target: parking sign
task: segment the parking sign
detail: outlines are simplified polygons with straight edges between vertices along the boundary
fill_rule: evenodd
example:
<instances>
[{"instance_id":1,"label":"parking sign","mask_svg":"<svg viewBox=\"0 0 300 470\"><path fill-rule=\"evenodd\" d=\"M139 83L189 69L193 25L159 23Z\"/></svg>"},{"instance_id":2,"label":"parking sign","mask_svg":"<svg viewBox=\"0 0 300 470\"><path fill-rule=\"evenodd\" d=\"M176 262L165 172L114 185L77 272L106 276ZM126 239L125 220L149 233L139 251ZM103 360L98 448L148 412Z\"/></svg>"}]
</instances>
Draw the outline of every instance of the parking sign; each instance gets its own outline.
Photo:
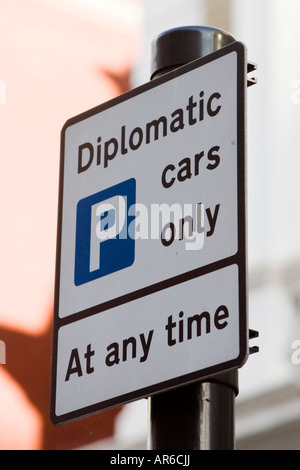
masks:
<instances>
[{"instance_id":1,"label":"parking sign","mask_svg":"<svg viewBox=\"0 0 300 470\"><path fill-rule=\"evenodd\" d=\"M52 396L51 413L53 422L60 423L186 383L222 371L241 366L248 354L247 331L245 241L245 119L246 57L245 46L236 42L210 55L195 61L68 121L62 130L62 143L53 354Z\"/></svg>"}]
</instances>

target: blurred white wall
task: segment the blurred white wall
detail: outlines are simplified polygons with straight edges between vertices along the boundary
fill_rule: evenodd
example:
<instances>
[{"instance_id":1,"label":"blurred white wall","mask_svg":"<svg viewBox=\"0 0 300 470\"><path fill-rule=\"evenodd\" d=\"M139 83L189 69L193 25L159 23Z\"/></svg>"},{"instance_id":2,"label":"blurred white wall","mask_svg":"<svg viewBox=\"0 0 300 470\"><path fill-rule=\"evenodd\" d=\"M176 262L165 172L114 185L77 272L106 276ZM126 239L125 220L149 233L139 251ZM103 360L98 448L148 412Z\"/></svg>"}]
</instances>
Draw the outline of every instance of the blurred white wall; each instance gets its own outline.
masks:
<instances>
[{"instance_id":1,"label":"blurred white wall","mask_svg":"<svg viewBox=\"0 0 300 470\"><path fill-rule=\"evenodd\" d=\"M244 393L255 392L282 384L297 373L291 362L291 343L294 336L300 336L298 307L297 302L298 297L300 256L300 220L298 214L298 207L300 199L300 186L298 180L300 162L298 149L300 108L295 102L295 90L293 86L300 75L300 60L298 52L300 44L298 30L300 3L294 0L272 0L258 1L232 0L232 33L248 47L249 59L258 63L258 85L248 90L248 196L249 200L248 225L250 289L250 326L260 331L261 352L257 355L250 358L249 363L241 373L243 377Z\"/></svg>"}]
</instances>

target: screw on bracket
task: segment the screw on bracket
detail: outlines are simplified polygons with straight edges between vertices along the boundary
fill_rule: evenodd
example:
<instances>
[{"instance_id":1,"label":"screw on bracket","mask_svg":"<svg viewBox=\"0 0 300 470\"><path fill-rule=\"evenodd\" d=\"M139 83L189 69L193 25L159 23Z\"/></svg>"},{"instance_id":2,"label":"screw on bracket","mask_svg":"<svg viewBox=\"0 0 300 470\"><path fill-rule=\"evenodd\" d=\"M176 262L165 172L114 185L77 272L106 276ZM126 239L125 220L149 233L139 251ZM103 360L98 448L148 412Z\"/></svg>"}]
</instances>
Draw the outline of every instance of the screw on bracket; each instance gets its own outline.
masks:
<instances>
[{"instance_id":1,"label":"screw on bracket","mask_svg":"<svg viewBox=\"0 0 300 470\"><path fill-rule=\"evenodd\" d=\"M253 62L248 62L247 65L247 73L251 73L256 70L257 70L257 64ZM247 86L249 87L257 83L257 78L253 77L249 77L248 79L247 77Z\"/></svg>"},{"instance_id":2,"label":"screw on bracket","mask_svg":"<svg viewBox=\"0 0 300 470\"><path fill-rule=\"evenodd\" d=\"M249 340L259 337L259 332L255 330L251 329L249 329ZM259 347L257 346L251 346L253 347L249 347L249 354L253 354L254 353L259 352Z\"/></svg>"}]
</instances>

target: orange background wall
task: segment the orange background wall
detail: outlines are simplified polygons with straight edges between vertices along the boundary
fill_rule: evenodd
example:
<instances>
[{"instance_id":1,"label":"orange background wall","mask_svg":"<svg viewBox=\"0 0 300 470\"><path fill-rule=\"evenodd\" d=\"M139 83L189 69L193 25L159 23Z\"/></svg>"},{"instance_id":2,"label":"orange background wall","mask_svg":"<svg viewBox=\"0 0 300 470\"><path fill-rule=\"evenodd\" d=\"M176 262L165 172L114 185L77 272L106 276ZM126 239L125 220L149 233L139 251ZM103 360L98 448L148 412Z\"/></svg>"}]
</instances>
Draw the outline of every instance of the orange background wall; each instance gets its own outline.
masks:
<instances>
[{"instance_id":1,"label":"orange background wall","mask_svg":"<svg viewBox=\"0 0 300 470\"><path fill-rule=\"evenodd\" d=\"M0 104L0 146L1 164L0 205L1 209L0 244L0 338L6 345L6 364L0 366L0 449L70 449L113 434L117 409L57 427L52 425L49 418L49 404L54 279L59 165L60 131L66 120L123 92L130 88L129 76L139 52L140 30L124 25L119 31L107 22L105 27L28 0L0 0L0 79L5 85L5 104ZM127 4L138 3L133 0L127 0Z\"/></svg>"}]
</instances>

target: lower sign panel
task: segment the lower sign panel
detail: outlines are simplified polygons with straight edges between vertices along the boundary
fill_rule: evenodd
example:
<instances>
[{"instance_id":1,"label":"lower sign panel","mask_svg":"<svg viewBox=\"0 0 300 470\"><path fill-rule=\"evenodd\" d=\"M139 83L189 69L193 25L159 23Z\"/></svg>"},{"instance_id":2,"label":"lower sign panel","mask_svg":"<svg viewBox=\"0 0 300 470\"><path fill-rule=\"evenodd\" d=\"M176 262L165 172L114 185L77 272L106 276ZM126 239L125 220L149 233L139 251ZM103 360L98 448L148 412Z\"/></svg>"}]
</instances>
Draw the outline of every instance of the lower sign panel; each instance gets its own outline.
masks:
<instances>
[{"instance_id":1,"label":"lower sign panel","mask_svg":"<svg viewBox=\"0 0 300 470\"><path fill-rule=\"evenodd\" d=\"M245 325L241 325L241 318L245 318L239 296L239 267L235 264L168 288L153 294L88 317L61 327L58 333L56 383L56 395L53 403L52 420L57 424L83 416L153 394L222 371L235 367L240 367L246 359L248 348L247 339L241 337L241 332L245 331Z\"/></svg>"}]
</instances>

